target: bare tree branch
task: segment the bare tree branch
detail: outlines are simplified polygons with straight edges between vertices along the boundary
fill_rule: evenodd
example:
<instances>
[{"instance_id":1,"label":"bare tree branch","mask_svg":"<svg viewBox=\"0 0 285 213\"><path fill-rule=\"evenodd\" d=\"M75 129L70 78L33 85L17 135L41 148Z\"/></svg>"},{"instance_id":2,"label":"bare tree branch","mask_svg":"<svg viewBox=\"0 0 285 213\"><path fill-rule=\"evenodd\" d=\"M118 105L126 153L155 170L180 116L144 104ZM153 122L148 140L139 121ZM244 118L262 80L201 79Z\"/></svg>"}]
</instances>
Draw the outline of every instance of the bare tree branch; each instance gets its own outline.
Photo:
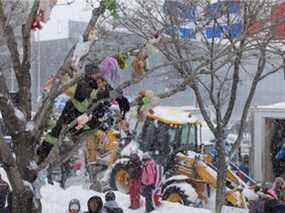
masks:
<instances>
[{"instance_id":1,"label":"bare tree branch","mask_svg":"<svg viewBox=\"0 0 285 213\"><path fill-rule=\"evenodd\" d=\"M255 76L251 84L251 85L248 96L247 97L245 105L243 108L243 112L242 113L240 127L238 132L238 136L235 142L229 155L231 157L228 159L232 159L231 158L236 151L240 146L241 141L242 137L242 134L244 130L247 116L249 111L250 106L254 96L257 86L261 76L264 71L266 63L266 46L263 46L265 47L261 50L260 51L260 56L258 61L258 65L257 67Z\"/></svg>"},{"instance_id":2,"label":"bare tree branch","mask_svg":"<svg viewBox=\"0 0 285 213\"><path fill-rule=\"evenodd\" d=\"M11 136L17 134L17 131L24 131L24 121L19 119L16 115L15 112L16 109L13 103L10 98L9 93L9 91L6 84L6 80L3 75L2 70L0 73L0 110L2 115L4 119L5 124L8 129Z\"/></svg>"}]
</instances>

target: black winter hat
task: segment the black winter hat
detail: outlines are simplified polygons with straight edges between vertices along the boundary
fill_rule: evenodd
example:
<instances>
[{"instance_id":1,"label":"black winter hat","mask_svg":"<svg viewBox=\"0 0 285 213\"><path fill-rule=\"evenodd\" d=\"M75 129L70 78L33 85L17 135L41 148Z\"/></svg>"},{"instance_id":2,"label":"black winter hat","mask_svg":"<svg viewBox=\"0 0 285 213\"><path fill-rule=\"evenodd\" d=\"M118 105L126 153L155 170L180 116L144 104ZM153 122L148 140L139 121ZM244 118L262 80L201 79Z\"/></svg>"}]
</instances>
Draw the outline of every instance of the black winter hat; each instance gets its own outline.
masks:
<instances>
[{"instance_id":1,"label":"black winter hat","mask_svg":"<svg viewBox=\"0 0 285 213\"><path fill-rule=\"evenodd\" d=\"M92 63L91 64L87 64L85 67L85 75L87 75L87 76L98 72L101 70L99 68L96 64Z\"/></svg>"},{"instance_id":2,"label":"black winter hat","mask_svg":"<svg viewBox=\"0 0 285 213\"><path fill-rule=\"evenodd\" d=\"M76 205L79 209L80 210L81 209L80 202L78 199L72 199L69 203L69 210L70 210L72 206Z\"/></svg>"},{"instance_id":3,"label":"black winter hat","mask_svg":"<svg viewBox=\"0 0 285 213\"><path fill-rule=\"evenodd\" d=\"M116 199L115 193L112 191L110 191L106 193L105 195L105 199L106 203L108 201L115 201Z\"/></svg>"},{"instance_id":4,"label":"black winter hat","mask_svg":"<svg viewBox=\"0 0 285 213\"><path fill-rule=\"evenodd\" d=\"M87 206L88 204L88 210L90 211L91 210L90 208L90 204L93 200L94 201L97 203L97 210L95 211L99 212L102 208L103 206L103 202L101 198L102 197L96 196L91 197L88 201Z\"/></svg>"}]
</instances>

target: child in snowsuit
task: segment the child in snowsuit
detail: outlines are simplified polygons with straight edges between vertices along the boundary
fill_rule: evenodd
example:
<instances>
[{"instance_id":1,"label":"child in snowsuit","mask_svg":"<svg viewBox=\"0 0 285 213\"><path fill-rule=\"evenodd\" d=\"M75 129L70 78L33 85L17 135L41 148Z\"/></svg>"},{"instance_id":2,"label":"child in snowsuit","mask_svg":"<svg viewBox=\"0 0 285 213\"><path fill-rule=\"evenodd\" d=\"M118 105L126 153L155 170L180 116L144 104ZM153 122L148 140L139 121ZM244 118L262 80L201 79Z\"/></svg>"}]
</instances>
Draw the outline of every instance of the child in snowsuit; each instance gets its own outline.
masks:
<instances>
[{"instance_id":1,"label":"child in snowsuit","mask_svg":"<svg viewBox=\"0 0 285 213\"><path fill-rule=\"evenodd\" d=\"M2 213L8 212L8 207L6 207L6 202L10 191L8 183L4 181L1 177L1 174L0 177L0 212L4 212Z\"/></svg>"},{"instance_id":2,"label":"child in snowsuit","mask_svg":"<svg viewBox=\"0 0 285 213\"><path fill-rule=\"evenodd\" d=\"M133 209L137 209L140 208L140 193L141 183L142 169L142 165L139 156L136 154L138 153L131 153L130 158L130 160L128 164L129 184L129 192L130 202L131 204L129 208Z\"/></svg>"},{"instance_id":3,"label":"child in snowsuit","mask_svg":"<svg viewBox=\"0 0 285 213\"><path fill-rule=\"evenodd\" d=\"M39 161L43 161L48 155L54 145L56 144L61 132L63 126L70 124L70 123L81 115L84 114L93 103L97 103L99 101L110 97L110 91L113 90L106 80L101 77L102 75L99 68L94 64L89 64L85 66L85 76L77 85L74 96L67 102L55 126L48 135L46 139L40 146L37 150L37 153L40 158ZM76 131L76 135L80 133L87 128L91 129L100 128L104 129L109 127L103 126L99 126L103 124L98 119L102 118L110 106L110 102L106 102L99 104L93 112L92 115L92 120L87 123L81 131ZM129 111L129 105L128 100L122 96L116 99L120 107L122 113Z\"/></svg>"},{"instance_id":4,"label":"child in snowsuit","mask_svg":"<svg viewBox=\"0 0 285 213\"><path fill-rule=\"evenodd\" d=\"M103 207L102 213L123 213L123 211L118 205L116 201L116 197L114 193L115 192L110 191L106 193L105 198L105 203Z\"/></svg>"},{"instance_id":5,"label":"child in snowsuit","mask_svg":"<svg viewBox=\"0 0 285 213\"><path fill-rule=\"evenodd\" d=\"M155 166L153 161L148 153L144 153L143 158L143 166L142 179L142 183L144 187L145 202L146 208L146 212L150 212L154 210L154 206L152 197L152 193L154 188L155 182Z\"/></svg>"},{"instance_id":6,"label":"child in snowsuit","mask_svg":"<svg viewBox=\"0 0 285 213\"><path fill-rule=\"evenodd\" d=\"M103 202L101 198L97 196L95 196L91 197L88 201L87 205L88 207L88 211L87 211L83 213L102 213Z\"/></svg>"},{"instance_id":7,"label":"child in snowsuit","mask_svg":"<svg viewBox=\"0 0 285 213\"><path fill-rule=\"evenodd\" d=\"M68 213L80 213L81 206L80 205L80 201L76 199L73 199L69 202Z\"/></svg>"}]
</instances>

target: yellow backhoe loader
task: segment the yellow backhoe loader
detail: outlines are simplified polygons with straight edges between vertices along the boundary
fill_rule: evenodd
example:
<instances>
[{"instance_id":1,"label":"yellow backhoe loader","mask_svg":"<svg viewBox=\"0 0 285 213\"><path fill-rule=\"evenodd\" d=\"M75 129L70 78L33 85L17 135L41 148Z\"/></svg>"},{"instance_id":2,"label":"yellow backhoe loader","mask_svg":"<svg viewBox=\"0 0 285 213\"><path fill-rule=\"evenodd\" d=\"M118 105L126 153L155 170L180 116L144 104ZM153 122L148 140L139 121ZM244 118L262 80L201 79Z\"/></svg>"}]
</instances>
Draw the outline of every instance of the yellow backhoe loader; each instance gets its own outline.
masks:
<instances>
[{"instance_id":1,"label":"yellow backhoe loader","mask_svg":"<svg viewBox=\"0 0 285 213\"><path fill-rule=\"evenodd\" d=\"M154 108L153 112L148 115L141 128L136 139L133 143L137 145L142 152L150 152L156 163L162 165L165 169L165 173L166 179L163 183L162 190L162 199L173 202L178 202L182 204L196 206L201 205L205 207L214 198L217 181L217 171L214 165L214 158L210 155L201 153L200 147L198 143L201 128L201 121L193 115L184 107L172 107L161 106ZM249 194L255 194L251 188L255 185L255 181L240 171L234 164L230 164L227 171L226 198L227 205L242 208L247 208L248 204ZM109 184L113 189L128 193L128 157L125 156L118 159L113 165L110 175Z\"/></svg>"}]
</instances>

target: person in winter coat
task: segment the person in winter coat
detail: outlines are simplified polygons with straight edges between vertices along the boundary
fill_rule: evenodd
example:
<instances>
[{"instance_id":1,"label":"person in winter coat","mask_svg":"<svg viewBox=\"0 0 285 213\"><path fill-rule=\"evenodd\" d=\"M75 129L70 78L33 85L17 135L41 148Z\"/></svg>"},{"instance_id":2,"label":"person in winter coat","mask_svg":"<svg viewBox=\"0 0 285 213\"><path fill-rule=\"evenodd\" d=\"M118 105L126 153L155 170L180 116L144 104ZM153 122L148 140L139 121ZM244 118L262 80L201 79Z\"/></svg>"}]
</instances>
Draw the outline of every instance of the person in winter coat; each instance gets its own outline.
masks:
<instances>
[{"instance_id":1,"label":"person in winter coat","mask_svg":"<svg viewBox=\"0 0 285 213\"><path fill-rule=\"evenodd\" d=\"M123 213L123 211L118 205L116 201L116 197L114 193L115 192L110 191L105 194L105 203L103 207L102 213Z\"/></svg>"},{"instance_id":2,"label":"person in winter coat","mask_svg":"<svg viewBox=\"0 0 285 213\"><path fill-rule=\"evenodd\" d=\"M284 199L283 188L285 184L284 179L280 177L275 178L275 181L274 181L272 189L276 195L279 201L283 201Z\"/></svg>"},{"instance_id":3,"label":"person in winter coat","mask_svg":"<svg viewBox=\"0 0 285 213\"><path fill-rule=\"evenodd\" d=\"M101 198L97 196L94 196L90 198L87 203L88 209L89 210L83 213L102 213L103 202Z\"/></svg>"},{"instance_id":4,"label":"person in winter coat","mask_svg":"<svg viewBox=\"0 0 285 213\"><path fill-rule=\"evenodd\" d=\"M143 158L143 165L142 178L142 182L144 190L146 208L146 212L150 212L154 210L154 206L152 197L152 193L154 188L155 180L155 167L154 163L149 154L150 153L144 153Z\"/></svg>"},{"instance_id":5,"label":"person in winter coat","mask_svg":"<svg viewBox=\"0 0 285 213\"><path fill-rule=\"evenodd\" d=\"M132 209L136 209L140 208L140 194L141 184L142 168L142 164L139 157L137 153L133 152L130 156L130 160L128 164L129 184L129 191L130 203L130 207L128 207Z\"/></svg>"},{"instance_id":6,"label":"person in winter coat","mask_svg":"<svg viewBox=\"0 0 285 213\"><path fill-rule=\"evenodd\" d=\"M76 199L72 199L69 203L68 209L68 213L80 213L81 205L80 206L80 201Z\"/></svg>"},{"instance_id":7,"label":"person in winter coat","mask_svg":"<svg viewBox=\"0 0 285 213\"><path fill-rule=\"evenodd\" d=\"M265 194L264 209L264 213L270 212L271 213L280 213L276 210L276 206L280 203L278 203L278 199L277 195L275 191L272 183L265 183L263 187L263 193Z\"/></svg>"},{"instance_id":8,"label":"person in winter coat","mask_svg":"<svg viewBox=\"0 0 285 213\"><path fill-rule=\"evenodd\" d=\"M52 148L57 142L63 126L70 124L73 121L80 116L84 114L93 103L97 103L99 101L110 97L110 91L113 90L106 80L102 77L103 75L98 66L94 64L89 64L85 66L85 77L81 79L77 85L74 95L66 104L54 128L50 132L47 136L46 140L41 144L37 150L37 153L39 157L39 162L42 162L48 155ZM99 126L103 124L100 120L105 114L111 103L107 101L103 103L100 103L92 113L92 119L82 128L78 131L77 129L73 129L78 135L81 131L87 128L92 129L99 128L106 128L106 126ZM129 101L122 95L116 99L120 107L121 112L124 114L129 110Z\"/></svg>"},{"instance_id":9,"label":"person in winter coat","mask_svg":"<svg viewBox=\"0 0 285 213\"><path fill-rule=\"evenodd\" d=\"M0 174L0 211L1 213L4 212L2 213L8 212L8 207L6 205L8 196L10 191L8 183L3 180Z\"/></svg>"}]
</instances>

